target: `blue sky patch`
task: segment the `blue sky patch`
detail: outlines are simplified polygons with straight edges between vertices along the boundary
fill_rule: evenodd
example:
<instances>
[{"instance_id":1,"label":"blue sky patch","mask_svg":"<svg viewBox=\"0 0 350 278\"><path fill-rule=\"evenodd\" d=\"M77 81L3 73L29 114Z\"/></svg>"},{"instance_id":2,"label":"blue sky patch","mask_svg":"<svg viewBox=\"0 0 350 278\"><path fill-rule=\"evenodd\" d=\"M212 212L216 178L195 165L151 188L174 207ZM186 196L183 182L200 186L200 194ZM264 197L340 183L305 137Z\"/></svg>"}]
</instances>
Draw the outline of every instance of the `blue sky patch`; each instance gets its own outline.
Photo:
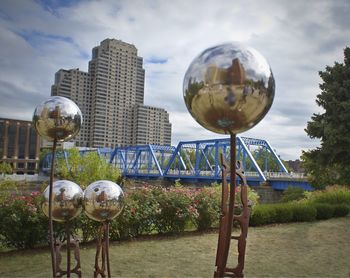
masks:
<instances>
[{"instance_id":1,"label":"blue sky patch","mask_svg":"<svg viewBox=\"0 0 350 278\"><path fill-rule=\"evenodd\" d=\"M22 32L17 32L17 34L27 41L31 46L36 48L36 47L40 46L43 42L44 41L51 40L67 42L67 43L74 44L74 42L72 38L67 36L63 36L50 34L46 34L38 31L20 31Z\"/></svg>"},{"instance_id":2,"label":"blue sky patch","mask_svg":"<svg viewBox=\"0 0 350 278\"><path fill-rule=\"evenodd\" d=\"M167 63L168 59L159 57L149 57L151 58L145 59L146 64L147 63L154 64L163 64Z\"/></svg>"},{"instance_id":3,"label":"blue sky patch","mask_svg":"<svg viewBox=\"0 0 350 278\"><path fill-rule=\"evenodd\" d=\"M64 7L70 7L75 5L80 2L82 1L80 0L35 0L35 2L39 4L43 9L51 13L56 16L59 16L58 9Z\"/></svg>"}]
</instances>

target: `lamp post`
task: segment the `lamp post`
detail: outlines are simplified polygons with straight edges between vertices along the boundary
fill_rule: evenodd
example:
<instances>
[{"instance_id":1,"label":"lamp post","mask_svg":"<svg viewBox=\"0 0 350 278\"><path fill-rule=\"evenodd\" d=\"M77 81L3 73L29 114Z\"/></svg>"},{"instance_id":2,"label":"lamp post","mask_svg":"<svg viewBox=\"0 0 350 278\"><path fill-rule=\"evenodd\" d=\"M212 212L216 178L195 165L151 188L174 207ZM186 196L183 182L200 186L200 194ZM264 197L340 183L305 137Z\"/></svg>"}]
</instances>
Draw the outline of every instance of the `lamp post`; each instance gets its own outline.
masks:
<instances>
[{"instance_id":1,"label":"lamp post","mask_svg":"<svg viewBox=\"0 0 350 278\"><path fill-rule=\"evenodd\" d=\"M228 166L222 156L222 190L221 211L215 273L213 277L243 277L246 241L249 222L249 210L247 196L247 182L240 162L236 160L236 135L253 127L262 120L270 108L274 99L275 83L271 69L265 58L256 50L238 43L226 43L206 49L192 61L185 75L183 85L183 94L185 103L190 114L200 125L209 130L217 133L230 135L230 165ZM227 267L227 261L229 253L231 239L238 240L238 263L236 267L232 268ZM236 183L236 175L241 180L241 199L242 213L234 216ZM233 221L240 223L241 235L236 237L231 236ZM227 186L227 175L230 176L231 186Z\"/></svg>"}]
</instances>

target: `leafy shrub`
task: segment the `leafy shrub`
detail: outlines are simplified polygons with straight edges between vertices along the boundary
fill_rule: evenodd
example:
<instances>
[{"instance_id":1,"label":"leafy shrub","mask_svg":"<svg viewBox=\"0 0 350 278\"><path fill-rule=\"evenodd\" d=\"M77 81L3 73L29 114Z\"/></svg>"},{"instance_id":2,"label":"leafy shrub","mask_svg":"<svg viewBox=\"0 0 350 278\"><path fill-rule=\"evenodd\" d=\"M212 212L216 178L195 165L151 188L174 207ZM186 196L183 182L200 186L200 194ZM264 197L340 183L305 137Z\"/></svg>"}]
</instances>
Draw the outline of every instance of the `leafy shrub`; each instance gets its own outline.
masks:
<instances>
[{"instance_id":1,"label":"leafy shrub","mask_svg":"<svg viewBox=\"0 0 350 278\"><path fill-rule=\"evenodd\" d=\"M73 220L80 229L81 230L82 240L84 242L88 242L92 240L96 239L96 238L98 234L98 227L102 224L98 222L90 219L89 219L85 213L82 213L82 214Z\"/></svg>"},{"instance_id":2,"label":"leafy shrub","mask_svg":"<svg viewBox=\"0 0 350 278\"><path fill-rule=\"evenodd\" d=\"M214 187L210 188L204 188L197 191L194 198L194 206L198 213L198 217L195 218L195 222L197 229L201 231L206 230L215 226L218 224L220 213L220 202L221 196L219 191Z\"/></svg>"},{"instance_id":3,"label":"leafy shrub","mask_svg":"<svg viewBox=\"0 0 350 278\"><path fill-rule=\"evenodd\" d=\"M169 189L162 189L156 197L158 204L158 208L156 212L154 225L157 232L162 234L165 233L176 233L183 232L188 222L193 222L193 221L197 215L197 211L195 207L192 206L192 194L190 190L183 188L173 188Z\"/></svg>"},{"instance_id":4,"label":"leafy shrub","mask_svg":"<svg viewBox=\"0 0 350 278\"><path fill-rule=\"evenodd\" d=\"M12 174L13 172L13 168L12 170L11 164L5 162L1 162L0 165L0 174Z\"/></svg>"},{"instance_id":5,"label":"leafy shrub","mask_svg":"<svg viewBox=\"0 0 350 278\"><path fill-rule=\"evenodd\" d=\"M316 220L316 217L317 213L316 209L311 203L307 202L297 202L290 205L292 206L293 214L293 221L301 222L302 221L312 221Z\"/></svg>"},{"instance_id":6,"label":"leafy shrub","mask_svg":"<svg viewBox=\"0 0 350 278\"><path fill-rule=\"evenodd\" d=\"M332 216L337 217L343 217L348 215L350 211L349 205L348 207L346 204L335 204L337 205L333 205L334 211L334 215Z\"/></svg>"},{"instance_id":7,"label":"leafy shrub","mask_svg":"<svg viewBox=\"0 0 350 278\"><path fill-rule=\"evenodd\" d=\"M250 187L248 185L248 202L252 210L254 210L254 206L258 204L260 196L259 196L257 192ZM235 204L237 205L241 205L241 186L237 186L236 188L235 199Z\"/></svg>"},{"instance_id":8,"label":"leafy shrub","mask_svg":"<svg viewBox=\"0 0 350 278\"><path fill-rule=\"evenodd\" d=\"M184 188L179 184L175 187L167 189L156 187L144 187L126 190L125 206L121 214L110 223L110 240L117 240L135 237L146 234L159 233L178 233L183 231L191 225L191 229L195 226L199 230L205 230L216 226L219 220L221 191L219 186L199 189ZM9 189L4 193L0 195L2 202L0 206L0 242L5 246L19 248L30 248L47 242L48 219L43 213L40 206L41 198L39 192L31 196L12 196L12 192L18 192L16 185L11 182L2 184L2 189ZM83 213L71 222L72 232L82 237L83 242L94 240L97 236L100 223L90 219ZM54 222L54 235L64 240L65 234L65 226L59 223ZM249 189L249 198L257 200L259 195ZM235 195L239 195L239 187Z\"/></svg>"},{"instance_id":9,"label":"leafy shrub","mask_svg":"<svg viewBox=\"0 0 350 278\"><path fill-rule=\"evenodd\" d=\"M57 158L57 172L58 176L62 179L66 179L74 182L81 186L84 189L91 183L97 180L110 180L119 183L121 182L121 177L117 169L110 164L104 159L101 159L96 152L89 152L82 156L77 148L74 148L67 150L67 162L63 156Z\"/></svg>"},{"instance_id":10,"label":"leafy shrub","mask_svg":"<svg viewBox=\"0 0 350 278\"><path fill-rule=\"evenodd\" d=\"M293 208L290 204L284 203L286 204L276 204L274 205L275 211L275 217L274 222L277 223L287 223L292 221L293 219Z\"/></svg>"},{"instance_id":11,"label":"leafy shrub","mask_svg":"<svg viewBox=\"0 0 350 278\"><path fill-rule=\"evenodd\" d=\"M330 186L325 189L326 190L312 192L308 197L309 200L315 203L319 203L338 204L342 204L342 203L350 205L350 190L348 187L340 186Z\"/></svg>"},{"instance_id":12,"label":"leafy shrub","mask_svg":"<svg viewBox=\"0 0 350 278\"><path fill-rule=\"evenodd\" d=\"M39 192L34 192L28 196L19 196L13 195L3 201L0 206L0 240L3 245L9 247L14 247L19 249L26 248L31 248L39 244L47 243L47 237L48 221L42 212L40 207L41 197Z\"/></svg>"},{"instance_id":13,"label":"leafy shrub","mask_svg":"<svg viewBox=\"0 0 350 278\"><path fill-rule=\"evenodd\" d=\"M316 209L317 214L316 215L316 219L321 220L325 219L329 219L332 218L335 209L334 208L332 205L324 203L317 203L313 205Z\"/></svg>"},{"instance_id":14,"label":"leafy shrub","mask_svg":"<svg viewBox=\"0 0 350 278\"><path fill-rule=\"evenodd\" d=\"M276 215L275 205L271 204L263 204L255 207L251 216L250 221L250 225L253 226L257 226L274 223Z\"/></svg>"},{"instance_id":15,"label":"leafy shrub","mask_svg":"<svg viewBox=\"0 0 350 278\"><path fill-rule=\"evenodd\" d=\"M125 204L124 208L122 212L113 222L115 230L113 230L112 239L120 239L132 237L136 237L140 235L146 234L150 234L155 229L154 224L157 211L159 206L157 196L161 194L161 189L156 187L142 187L131 191L126 193Z\"/></svg>"},{"instance_id":16,"label":"leafy shrub","mask_svg":"<svg viewBox=\"0 0 350 278\"><path fill-rule=\"evenodd\" d=\"M300 200L304 198L304 192L305 192L303 188L292 186L290 186L283 192L281 200L283 202L288 202L298 200Z\"/></svg>"}]
</instances>

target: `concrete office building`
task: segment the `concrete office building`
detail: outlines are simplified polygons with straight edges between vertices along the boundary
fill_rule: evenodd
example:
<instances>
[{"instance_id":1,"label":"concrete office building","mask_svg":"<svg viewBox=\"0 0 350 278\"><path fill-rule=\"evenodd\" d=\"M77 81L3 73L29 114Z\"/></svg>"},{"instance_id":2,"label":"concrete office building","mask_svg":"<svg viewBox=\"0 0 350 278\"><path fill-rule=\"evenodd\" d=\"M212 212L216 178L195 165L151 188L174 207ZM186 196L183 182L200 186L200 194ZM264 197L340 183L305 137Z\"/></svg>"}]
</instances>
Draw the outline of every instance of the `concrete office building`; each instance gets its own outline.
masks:
<instances>
[{"instance_id":1,"label":"concrete office building","mask_svg":"<svg viewBox=\"0 0 350 278\"><path fill-rule=\"evenodd\" d=\"M169 115L165 109L150 106L140 105L136 105L134 108L134 130L133 145L155 144L162 145L171 145L171 125L169 122Z\"/></svg>"},{"instance_id":2,"label":"concrete office building","mask_svg":"<svg viewBox=\"0 0 350 278\"><path fill-rule=\"evenodd\" d=\"M82 111L84 119L82 130L79 136L75 140L77 146L100 147L108 147L125 146L135 144L138 130L139 123L138 119L135 115L139 109L134 108L143 106L144 100L144 84L145 72L143 68L143 59L137 55L137 50L135 46L116 39L106 39L97 46L92 49L92 58L89 64L88 73L77 70L59 70L56 74L55 83L52 87L51 95L58 95L67 97L75 101ZM160 143L161 144L170 144L171 131L168 121L168 126L158 132L161 138L168 138ZM156 144L154 137L149 137L141 142ZM160 128L162 125L155 125ZM164 132L168 134L163 135Z\"/></svg>"},{"instance_id":3,"label":"concrete office building","mask_svg":"<svg viewBox=\"0 0 350 278\"><path fill-rule=\"evenodd\" d=\"M0 163L8 163L12 166L14 174L34 174L38 172L39 162L40 143L40 139L30 121L26 121L11 119L0 118Z\"/></svg>"}]
</instances>

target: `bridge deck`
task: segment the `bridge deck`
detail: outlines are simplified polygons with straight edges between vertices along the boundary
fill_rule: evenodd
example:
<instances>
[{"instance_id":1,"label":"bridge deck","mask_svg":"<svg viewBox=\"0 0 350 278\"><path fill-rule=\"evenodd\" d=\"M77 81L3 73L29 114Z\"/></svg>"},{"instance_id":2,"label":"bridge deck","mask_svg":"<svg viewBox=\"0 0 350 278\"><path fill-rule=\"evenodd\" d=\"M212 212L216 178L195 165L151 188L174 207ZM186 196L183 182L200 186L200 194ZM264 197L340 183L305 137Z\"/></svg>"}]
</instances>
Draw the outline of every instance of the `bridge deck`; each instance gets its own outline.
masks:
<instances>
[{"instance_id":1,"label":"bridge deck","mask_svg":"<svg viewBox=\"0 0 350 278\"><path fill-rule=\"evenodd\" d=\"M223 154L224 159L229 162L230 152L230 138L218 139L179 142L178 147L167 146L149 145L120 147L113 149L94 149L100 156L112 163L125 177L148 179L163 178L177 180L177 179L191 181L205 181L212 182L221 180L221 165L219 161L220 154ZM300 186L307 190L312 190L312 188L308 183L306 177L298 173L289 173L279 157L271 146L266 140L243 137L237 137L236 142L236 159L240 161L245 172L248 184L255 186L266 182L270 183L272 187L278 190L283 190L289 186ZM49 169L50 160L48 157L43 164L43 170ZM68 164L67 154L64 152L64 157ZM81 150L82 155L90 150Z\"/></svg>"}]
</instances>

